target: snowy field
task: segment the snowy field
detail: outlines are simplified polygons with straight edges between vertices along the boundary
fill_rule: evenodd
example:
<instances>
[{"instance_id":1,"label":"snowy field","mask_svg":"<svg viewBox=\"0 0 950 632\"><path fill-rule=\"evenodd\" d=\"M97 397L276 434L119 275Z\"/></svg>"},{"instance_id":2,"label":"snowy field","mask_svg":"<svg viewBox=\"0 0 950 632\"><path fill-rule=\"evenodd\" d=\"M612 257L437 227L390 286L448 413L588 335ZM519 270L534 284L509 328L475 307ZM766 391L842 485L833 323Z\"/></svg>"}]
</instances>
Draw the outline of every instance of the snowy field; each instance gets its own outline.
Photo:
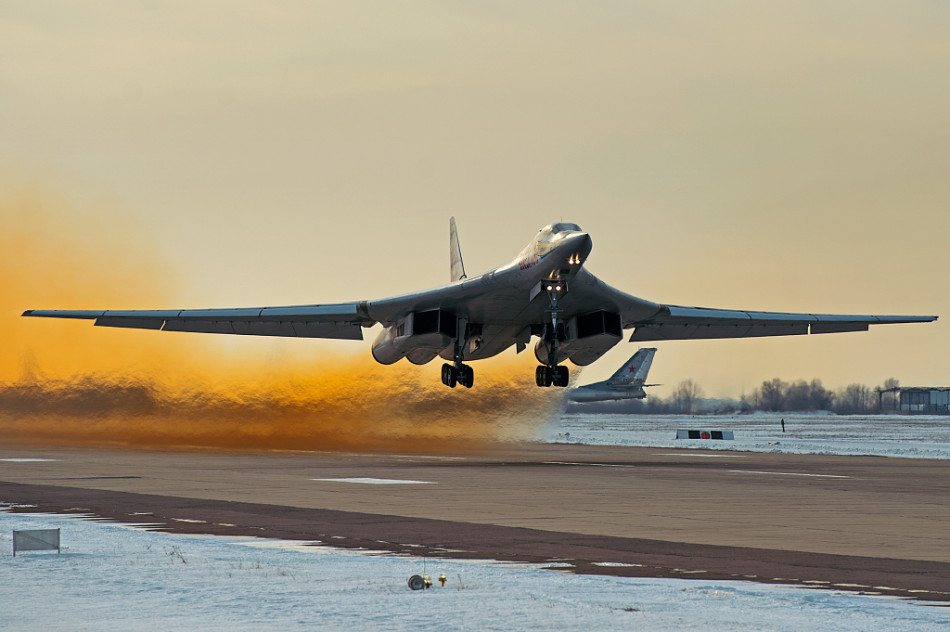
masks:
<instances>
[{"instance_id":1,"label":"snowy field","mask_svg":"<svg viewBox=\"0 0 950 632\"><path fill-rule=\"evenodd\" d=\"M72 517L0 512L0 630L349 630L662 630L788 631L947 630L950 626L950 608L891 598L739 582L696 581L579 576L509 564L430 559L424 563L433 580L443 573L448 577L445 586L414 592L407 587L407 578L423 571L423 560L278 541L164 534ZM63 552L12 553L12 529L62 528Z\"/></svg>"},{"instance_id":2,"label":"snowy field","mask_svg":"<svg viewBox=\"0 0 950 632\"><path fill-rule=\"evenodd\" d=\"M668 416L644 416L597 414L566 414L547 430L546 440L561 443L640 446L671 448L692 448L806 454L837 454L942 459L950 459L950 416L837 416L830 414L795 414L755 413L738 415ZM735 436L734 441L676 440L676 429L715 430L732 430ZM786 432L782 434L781 419L786 423Z\"/></svg>"},{"instance_id":3,"label":"snowy field","mask_svg":"<svg viewBox=\"0 0 950 632\"><path fill-rule=\"evenodd\" d=\"M943 605L816 589L733 582L578 576L526 566L501 563L409 558L276 541L164 534L72 517L0 512L0 630L440 630L664 630L783 631L950 630L950 608ZM851 417L755 414L730 416L637 417L614 415L566 415L546 430L546 441L592 444L928 458L950 459L950 417ZM12 530L61 527L64 553L25 553L12 557ZM676 429L733 430L735 441L675 440ZM424 570L434 578L445 573L447 585L413 593L406 579Z\"/></svg>"}]
</instances>

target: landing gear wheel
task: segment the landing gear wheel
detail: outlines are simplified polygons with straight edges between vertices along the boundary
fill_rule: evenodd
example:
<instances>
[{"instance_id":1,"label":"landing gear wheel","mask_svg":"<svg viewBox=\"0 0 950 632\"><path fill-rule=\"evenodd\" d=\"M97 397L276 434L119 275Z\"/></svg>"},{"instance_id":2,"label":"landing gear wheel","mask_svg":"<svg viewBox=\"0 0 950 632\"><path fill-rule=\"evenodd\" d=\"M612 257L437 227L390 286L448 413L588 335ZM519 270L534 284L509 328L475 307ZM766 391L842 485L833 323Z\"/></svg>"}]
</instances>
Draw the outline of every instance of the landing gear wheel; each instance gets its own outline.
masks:
<instances>
[{"instance_id":1,"label":"landing gear wheel","mask_svg":"<svg viewBox=\"0 0 950 632\"><path fill-rule=\"evenodd\" d=\"M568 386L569 378L569 371L567 366L560 365L553 368L554 375L552 379L554 386L564 387Z\"/></svg>"},{"instance_id":2,"label":"landing gear wheel","mask_svg":"<svg viewBox=\"0 0 950 632\"><path fill-rule=\"evenodd\" d=\"M442 369L442 383L451 388L455 388L458 380L458 375L453 365L447 364L443 364Z\"/></svg>"},{"instance_id":3,"label":"landing gear wheel","mask_svg":"<svg viewBox=\"0 0 950 632\"><path fill-rule=\"evenodd\" d=\"M467 388L472 388L474 381L474 373L472 367L463 364L459 367L457 381L461 385Z\"/></svg>"},{"instance_id":4,"label":"landing gear wheel","mask_svg":"<svg viewBox=\"0 0 950 632\"><path fill-rule=\"evenodd\" d=\"M569 380L569 372L568 367L559 365L553 367L545 365L541 365L536 368L536 384L540 387L548 387L552 386L560 387L564 387L568 386Z\"/></svg>"},{"instance_id":5,"label":"landing gear wheel","mask_svg":"<svg viewBox=\"0 0 950 632\"><path fill-rule=\"evenodd\" d=\"M541 365L536 368L536 384L540 387L549 387L552 385L553 377L551 368L545 365Z\"/></svg>"}]
</instances>

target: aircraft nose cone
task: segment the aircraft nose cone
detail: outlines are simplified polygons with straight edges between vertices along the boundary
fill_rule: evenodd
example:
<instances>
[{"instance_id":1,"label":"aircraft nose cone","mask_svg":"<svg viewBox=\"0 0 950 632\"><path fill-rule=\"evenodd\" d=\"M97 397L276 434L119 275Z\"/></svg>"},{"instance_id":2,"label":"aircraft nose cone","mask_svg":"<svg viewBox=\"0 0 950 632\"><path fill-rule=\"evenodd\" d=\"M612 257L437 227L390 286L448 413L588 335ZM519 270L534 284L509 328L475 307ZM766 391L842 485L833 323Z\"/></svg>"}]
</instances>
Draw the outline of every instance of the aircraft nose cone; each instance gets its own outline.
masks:
<instances>
[{"instance_id":1,"label":"aircraft nose cone","mask_svg":"<svg viewBox=\"0 0 950 632\"><path fill-rule=\"evenodd\" d=\"M573 253L578 255L582 261L588 256L592 248L592 241L589 233L577 232L565 238L564 245L565 249L569 250Z\"/></svg>"}]
</instances>

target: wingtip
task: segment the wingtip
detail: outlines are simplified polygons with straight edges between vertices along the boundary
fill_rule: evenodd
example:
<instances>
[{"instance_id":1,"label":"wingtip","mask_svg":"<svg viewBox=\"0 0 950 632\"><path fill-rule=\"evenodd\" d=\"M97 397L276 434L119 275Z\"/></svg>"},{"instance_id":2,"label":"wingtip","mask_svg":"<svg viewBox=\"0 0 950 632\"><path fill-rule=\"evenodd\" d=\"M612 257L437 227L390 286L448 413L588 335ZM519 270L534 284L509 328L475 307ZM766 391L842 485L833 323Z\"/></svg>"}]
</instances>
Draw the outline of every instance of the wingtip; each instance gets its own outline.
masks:
<instances>
[{"instance_id":1,"label":"wingtip","mask_svg":"<svg viewBox=\"0 0 950 632\"><path fill-rule=\"evenodd\" d=\"M35 310L29 309L31 310L26 310L22 313L21 317L25 317L32 316L34 311Z\"/></svg>"}]
</instances>

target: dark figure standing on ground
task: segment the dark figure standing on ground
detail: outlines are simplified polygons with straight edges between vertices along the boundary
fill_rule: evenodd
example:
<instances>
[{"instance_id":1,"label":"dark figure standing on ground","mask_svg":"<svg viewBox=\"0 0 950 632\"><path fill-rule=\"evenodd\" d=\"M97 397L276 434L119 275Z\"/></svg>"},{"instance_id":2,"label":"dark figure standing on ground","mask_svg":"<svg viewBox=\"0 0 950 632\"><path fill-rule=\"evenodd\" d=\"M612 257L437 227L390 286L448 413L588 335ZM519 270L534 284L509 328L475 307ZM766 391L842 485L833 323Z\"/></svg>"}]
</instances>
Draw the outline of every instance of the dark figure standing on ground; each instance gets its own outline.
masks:
<instances>
[{"instance_id":1,"label":"dark figure standing on ground","mask_svg":"<svg viewBox=\"0 0 950 632\"><path fill-rule=\"evenodd\" d=\"M784 418L782 418L781 421L782 432L785 433L785 425Z\"/></svg>"}]
</instances>

